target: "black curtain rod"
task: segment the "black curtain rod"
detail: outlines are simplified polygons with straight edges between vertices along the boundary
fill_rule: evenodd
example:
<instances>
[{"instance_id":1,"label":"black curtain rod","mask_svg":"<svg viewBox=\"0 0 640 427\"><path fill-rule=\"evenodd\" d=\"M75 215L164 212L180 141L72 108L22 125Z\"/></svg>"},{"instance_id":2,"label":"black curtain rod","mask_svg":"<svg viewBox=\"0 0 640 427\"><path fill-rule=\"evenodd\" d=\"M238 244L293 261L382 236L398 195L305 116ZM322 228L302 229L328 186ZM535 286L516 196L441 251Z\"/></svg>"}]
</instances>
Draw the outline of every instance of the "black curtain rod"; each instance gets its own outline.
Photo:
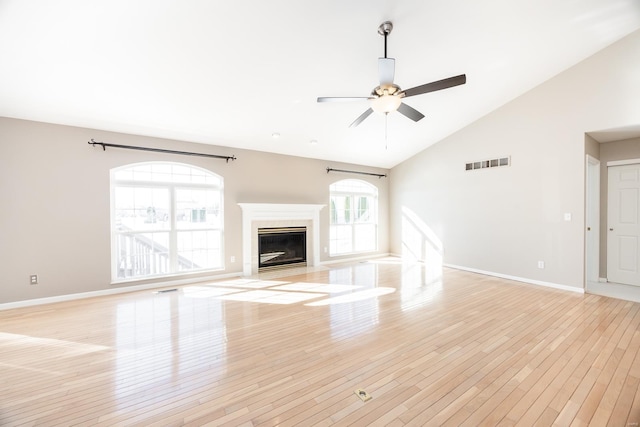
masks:
<instances>
[{"instance_id":1,"label":"black curtain rod","mask_svg":"<svg viewBox=\"0 0 640 427\"><path fill-rule=\"evenodd\" d=\"M210 154L190 152L145 147L123 145L100 142L96 141L93 138L87 143L94 146L98 145L102 146L104 152L107 147L119 148L128 149L157 152L173 154L196 156L214 158L225 159L227 163L231 160L236 160L236 156L225 156Z\"/></svg>"},{"instance_id":2,"label":"black curtain rod","mask_svg":"<svg viewBox=\"0 0 640 427\"><path fill-rule=\"evenodd\" d=\"M341 172L348 173L366 175L379 177L377 178L387 177L387 175L385 174L381 174L365 172L348 170L336 169L327 167L326 171L328 172L326 173L333 172Z\"/></svg>"}]
</instances>

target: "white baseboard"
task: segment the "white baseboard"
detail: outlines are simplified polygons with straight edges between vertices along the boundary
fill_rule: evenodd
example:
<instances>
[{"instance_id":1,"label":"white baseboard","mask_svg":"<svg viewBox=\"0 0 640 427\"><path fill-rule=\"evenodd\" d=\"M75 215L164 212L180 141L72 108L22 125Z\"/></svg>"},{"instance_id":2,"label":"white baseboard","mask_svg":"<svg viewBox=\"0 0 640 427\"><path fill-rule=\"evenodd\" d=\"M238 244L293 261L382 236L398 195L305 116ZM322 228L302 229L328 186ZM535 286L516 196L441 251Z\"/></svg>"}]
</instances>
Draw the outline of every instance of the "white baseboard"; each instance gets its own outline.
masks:
<instances>
[{"instance_id":1,"label":"white baseboard","mask_svg":"<svg viewBox=\"0 0 640 427\"><path fill-rule=\"evenodd\" d=\"M243 274L240 271L235 273L231 273L212 276L157 282L139 285L118 287L96 291L78 293L49 297L26 300L0 304L0 311L4 310L34 306L53 303L82 299L109 295L133 292L143 290L165 288L171 286L176 286L212 280L218 280L233 277L239 277Z\"/></svg>"},{"instance_id":2,"label":"white baseboard","mask_svg":"<svg viewBox=\"0 0 640 427\"><path fill-rule=\"evenodd\" d=\"M476 273L512 280L517 282L521 282L531 284L548 287L561 290L574 292L584 294L584 289L571 286L536 280L514 276L482 270L460 266L448 264L444 264L445 267Z\"/></svg>"}]
</instances>

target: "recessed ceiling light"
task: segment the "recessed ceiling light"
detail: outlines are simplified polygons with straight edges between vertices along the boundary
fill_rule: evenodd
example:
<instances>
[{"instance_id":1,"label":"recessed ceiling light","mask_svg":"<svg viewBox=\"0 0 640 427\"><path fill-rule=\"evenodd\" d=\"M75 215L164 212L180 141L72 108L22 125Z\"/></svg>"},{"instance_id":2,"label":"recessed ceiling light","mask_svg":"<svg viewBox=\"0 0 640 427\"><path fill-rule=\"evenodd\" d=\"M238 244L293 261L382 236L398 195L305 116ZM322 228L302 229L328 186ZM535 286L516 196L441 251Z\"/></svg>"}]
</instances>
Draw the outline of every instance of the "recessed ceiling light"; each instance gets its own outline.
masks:
<instances>
[{"instance_id":1,"label":"recessed ceiling light","mask_svg":"<svg viewBox=\"0 0 640 427\"><path fill-rule=\"evenodd\" d=\"M311 141L310 139L310 143L311 145L315 145L319 142L317 140L313 139Z\"/></svg>"},{"instance_id":2,"label":"recessed ceiling light","mask_svg":"<svg viewBox=\"0 0 640 427\"><path fill-rule=\"evenodd\" d=\"M280 137L280 133L275 132L271 134L272 138L276 139Z\"/></svg>"}]
</instances>

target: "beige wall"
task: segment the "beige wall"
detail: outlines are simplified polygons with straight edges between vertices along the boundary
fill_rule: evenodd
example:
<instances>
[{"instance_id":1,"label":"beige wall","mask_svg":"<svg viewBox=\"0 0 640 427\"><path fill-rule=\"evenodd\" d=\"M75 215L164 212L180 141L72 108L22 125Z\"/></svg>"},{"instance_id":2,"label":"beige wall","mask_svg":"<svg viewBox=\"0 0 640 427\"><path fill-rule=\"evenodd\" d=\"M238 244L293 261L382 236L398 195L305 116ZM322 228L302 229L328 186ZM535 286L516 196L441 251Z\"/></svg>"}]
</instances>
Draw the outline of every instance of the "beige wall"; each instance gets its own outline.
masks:
<instances>
[{"instance_id":1,"label":"beige wall","mask_svg":"<svg viewBox=\"0 0 640 427\"><path fill-rule=\"evenodd\" d=\"M607 241L608 225L607 221L608 205L608 173L607 162L612 161L619 160L640 159L640 138L616 141L600 144L600 164L601 176L600 181L601 185L600 212L600 277L607 278Z\"/></svg>"},{"instance_id":2,"label":"beige wall","mask_svg":"<svg viewBox=\"0 0 640 427\"><path fill-rule=\"evenodd\" d=\"M114 133L4 118L0 118L0 239L0 258L3 264L0 287L0 303L110 289L110 221L109 172L112 168L132 163L150 161L176 161L202 167L222 176L225 184L225 269L219 274L242 272L241 211L238 202L328 204L330 184L340 179L355 178L368 181L379 188L379 253L388 253L388 179L338 173L326 174L327 167L382 173L389 171L382 169L206 145ZM105 152L86 143L92 138L104 142L236 156L238 160L227 163L223 160L109 148ZM331 260L321 249L329 246L329 211L325 207L321 212L320 234L321 261ZM29 274L39 274L40 285L29 285ZM230 256L235 256L236 262L230 263Z\"/></svg>"},{"instance_id":3,"label":"beige wall","mask_svg":"<svg viewBox=\"0 0 640 427\"><path fill-rule=\"evenodd\" d=\"M443 242L445 263L524 279L583 289L584 272L585 132L635 125L640 122L638 111L640 63L640 32L636 32L562 73L399 165L391 170L391 251L402 253L403 208L412 212ZM487 159L511 155L513 166L469 172L464 171L464 162ZM545 262L545 269L537 269L538 260ZM572 214L572 221L564 221L564 213ZM468 76L470 85L474 76Z\"/></svg>"}]
</instances>

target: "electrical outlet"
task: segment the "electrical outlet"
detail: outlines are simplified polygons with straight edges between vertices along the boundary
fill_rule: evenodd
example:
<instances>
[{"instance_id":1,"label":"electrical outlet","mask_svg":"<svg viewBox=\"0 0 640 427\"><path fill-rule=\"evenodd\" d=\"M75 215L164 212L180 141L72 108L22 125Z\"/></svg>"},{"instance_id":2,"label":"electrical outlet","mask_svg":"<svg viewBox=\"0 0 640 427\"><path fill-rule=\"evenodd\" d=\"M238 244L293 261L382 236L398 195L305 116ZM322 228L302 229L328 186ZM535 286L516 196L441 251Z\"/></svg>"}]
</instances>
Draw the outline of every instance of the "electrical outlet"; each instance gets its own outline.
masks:
<instances>
[{"instance_id":1,"label":"electrical outlet","mask_svg":"<svg viewBox=\"0 0 640 427\"><path fill-rule=\"evenodd\" d=\"M327 253L327 247L324 247L324 253Z\"/></svg>"},{"instance_id":2,"label":"electrical outlet","mask_svg":"<svg viewBox=\"0 0 640 427\"><path fill-rule=\"evenodd\" d=\"M544 261L538 261L538 267L539 269L543 269L545 268L545 264Z\"/></svg>"},{"instance_id":3,"label":"electrical outlet","mask_svg":"<svg viewBox=\"0 0 640 427\"><path fill-rule=\"evenodd\" d=\"M235 256L231 256L230 258L230 262L233 263L234 263L236 259Z\"/></svg>"},{"instance_id":4,"label":"electrical outlet","mask_svg":"<svg viewBox=\"0 0 640 427\"><path fill-rule=\"evenodd\" d=\"M36 275L30 275L30 284L33 285L37 285L38 283L38 276Z\"/></svg>"}]
</instances>

